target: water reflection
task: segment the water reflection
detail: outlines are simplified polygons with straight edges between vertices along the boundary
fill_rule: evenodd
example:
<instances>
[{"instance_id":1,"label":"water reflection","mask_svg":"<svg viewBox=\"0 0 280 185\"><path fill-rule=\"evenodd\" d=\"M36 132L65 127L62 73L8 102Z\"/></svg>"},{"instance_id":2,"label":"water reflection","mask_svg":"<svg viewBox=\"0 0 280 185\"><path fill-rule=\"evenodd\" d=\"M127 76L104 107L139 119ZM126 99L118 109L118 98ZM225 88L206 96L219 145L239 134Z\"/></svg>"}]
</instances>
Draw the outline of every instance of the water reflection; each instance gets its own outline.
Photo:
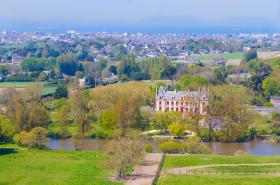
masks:
<instances>
[{"instance_id":1,"label":"water reflection","mask_svg":"<svg viewBox=\"0 0 280 185\"><path fill-rule=\"evenodd\" d=\"M220 155L233 155L237 150L241 150L249 152L253 155L264 156L269 156L280 155L280 143L261 142L259 141L251 141L253 142L237 143L231 143L209 142L204 142L213 152L213 154ZM106 144L107 140L93 139L77 139L69 138L67 139L49 139L48 148L52 150L100 150ZM161 139L154 139L152 140L148 140L145 142L151 144L154 152L159 152L158 145L165 141Z\"/></svg>"}]
</instances>

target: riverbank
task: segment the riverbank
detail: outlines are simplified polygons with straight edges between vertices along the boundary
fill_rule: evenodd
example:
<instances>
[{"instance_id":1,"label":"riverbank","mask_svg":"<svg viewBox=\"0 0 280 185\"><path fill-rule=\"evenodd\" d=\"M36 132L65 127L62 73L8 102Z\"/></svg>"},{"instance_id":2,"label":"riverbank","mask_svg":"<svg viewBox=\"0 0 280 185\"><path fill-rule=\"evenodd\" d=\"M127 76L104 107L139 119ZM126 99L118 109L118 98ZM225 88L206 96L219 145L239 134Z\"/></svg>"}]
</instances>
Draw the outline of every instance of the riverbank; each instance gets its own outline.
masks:
<instances>
[{"instance_id":1,"label":"riverbank","mask_svg":"<svg viewBox=\"0 0 280 185\"><path fill-rule=\"evenodd\" d=\"M280 143L276 143L264 141L250 141L252 142L236 143L232 143L210 142L204 142L204 144L208 146L211 150L213 155L234 155L236 151L245 151L251 155L260 156L275 156L280 155ZM89 150L101 150L104 145L106 144L107 140L105 139L76 139L72 138L64 139L53 139L49 138L48 148L52 150L84 150L88 151ZM147 139L145 142L152 145L153 151L155 153L160 152L159 148L158 148L160 144L167 140L161 139Z\"/></svg>"}]
</instances>

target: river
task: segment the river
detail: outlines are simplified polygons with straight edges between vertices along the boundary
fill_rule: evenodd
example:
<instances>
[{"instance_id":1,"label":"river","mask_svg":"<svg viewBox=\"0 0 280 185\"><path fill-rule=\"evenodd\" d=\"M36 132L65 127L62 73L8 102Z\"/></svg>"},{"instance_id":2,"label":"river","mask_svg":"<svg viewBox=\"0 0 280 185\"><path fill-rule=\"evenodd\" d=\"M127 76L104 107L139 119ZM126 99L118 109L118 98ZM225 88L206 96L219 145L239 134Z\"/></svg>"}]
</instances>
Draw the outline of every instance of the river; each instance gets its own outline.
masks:
<instances>
[{"instance_id":1,"label":"river","mask_svg":"<svg viewBox=\"0 0 280 185\"><path fill-rule=\"evenodd\" d=\"M280 155L280 143L275 143L260 141L250 141L252 142L236 143L231 143L209 142L204 142L213 152L213 154L228 155L232 155L238 150L248 151L251 155L262 156L271 156ZM107 141L100 139L75 139L71 138L65 139L53 139L49 138L48 144L48 148L52 150L98 150L102 149ZM146 142L151 144L154 152L158 152L158 145L164 141L162 140L155 139L153 140L149 140Z\"/></svg>"}]
</instances>

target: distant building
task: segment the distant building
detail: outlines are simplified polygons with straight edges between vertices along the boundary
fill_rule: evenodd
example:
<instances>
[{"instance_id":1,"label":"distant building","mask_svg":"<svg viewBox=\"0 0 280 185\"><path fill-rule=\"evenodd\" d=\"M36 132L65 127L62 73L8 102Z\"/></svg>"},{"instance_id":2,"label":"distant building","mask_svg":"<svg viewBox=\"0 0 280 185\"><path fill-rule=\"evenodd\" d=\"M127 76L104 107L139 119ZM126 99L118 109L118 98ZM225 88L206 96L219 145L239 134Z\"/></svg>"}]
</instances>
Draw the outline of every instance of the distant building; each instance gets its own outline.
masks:
<instances>
[{"instance_id":1,"label":"distant building","mask_svg":"<svg viewBox=\"0 0 280 185\"><path fill-rule=\"evenodd\" d=\"M274 105L272 106L278 106L279 108L280 104L280 97L278 96L273 96L270 98L270 102Z\"/></svg>"},{"instance_id":2,"label":"distant building","mask_svg":"<svg viewBox=\"0 0 280 185\"><path fill-rule=\"evenodd\" d=\"M156 90L156 111L160 112L171 111L181 112L184 116L186 116L191 113L197 113L201 115L205 115L207 114L207 110L206 110L208 103L208 92L206 88L201 89L203 90L195 91L170 91L166 90L162 87L160 87L160 88Z\"/></svg>"},{"instance_id":3,"label":"distant building","mask_svg":"<svg viewBox=\"0 0 280 185\"><path fill-rule=\"evenodd\" d=\"M12 63L15 64L20 64L23 60L24 58L20 56L13 56L12 59Z\"/></svg>"},{"instance_id":4,"label":"distant building","mask_svg":"<svg viewBox=\"0 0 280 185\"><path fill-rule=\"evenodd\" d=\"M79 84L78 82L79 87L85 87L86 83L85 85L86 79L84 78L80 79L79 80Z\"/></svg>"}]
</instances>

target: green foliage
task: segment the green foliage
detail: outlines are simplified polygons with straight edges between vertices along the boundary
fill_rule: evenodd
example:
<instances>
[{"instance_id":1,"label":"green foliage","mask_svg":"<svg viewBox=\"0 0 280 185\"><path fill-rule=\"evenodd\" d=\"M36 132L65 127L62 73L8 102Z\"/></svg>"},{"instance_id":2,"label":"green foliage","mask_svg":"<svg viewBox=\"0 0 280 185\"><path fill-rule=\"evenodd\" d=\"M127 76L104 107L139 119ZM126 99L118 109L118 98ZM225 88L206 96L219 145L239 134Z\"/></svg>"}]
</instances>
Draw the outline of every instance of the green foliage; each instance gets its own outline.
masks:
<instances>
[{"instance_id":1,"label":"green foliage","mask_svg":"<svg viewBox=\"0 0 280 185\"><path fill-rule=\"evenodd\" d=\"M4 115L0 115L0 141L7 140L11 139L16 132L16 129L14 124Z\"/></svg>"},{"instance_id":2,"label":"green foliage","mask_svg":"<svg viewBox=\"0 0 280 185\"><path fill-rule=\"evenodd\" d=\"M172 141L167 141L159 145L160 150L165 153L180 153L199 154L206 154L210 153L210 149L205 145L201 143L201 141L199 137L194 136L187 139L186 142L181 142L183 143Z\"/></svg>"},{"instance_id":3,"label":"green foliage","mask_svg":"<svg viewBox=\"0 0 280 185\"><path fill-rule=\"evenodd\" d=\"M56 60L56 67L58 71L59 72L60 72L67 75L74 76L76 72L76 71L80 70L80 64L76 56L71 53L64 55L59 56Z\"/></svg>"},{"instance_id":4,"label":"green foliage","mask_svg":"<svg viewBox=\"0 0 280 185\"><path fill-rule=\"evenodd\" d=\"M272 96L276 96L280 95L280 88L279 81L276 80L278 79L271 77L269 77L265 79L262 83L262 90L263 88L265 98L269 99Z\"/></svg>"},{"instance_id":5,"label":"green foliage","mask_svg":"<svg viewBox=\"0 0 280 185\"><path fill-rule=\"evenodd\" d=\"M22 70L28 72L41 72L45 70L49 70L52 69L55 65L55 61L54 59L40 58L28 58L24 60L20 63Z\"/></svg>"},{"instance_id":6,"label":"green foliage","mask_svg":"<svg viewBox=\"0 0 280 185\"><path fill-rule=\"evenodd\" d=\"M200 138L196 136L188 138L184 144L183 145L184 150L186 153L193 154L209 154L210 152L210 150L206 145L202 144Z\"/></svg>"},{"instance_id":7,"label":"green foliage","mask_svg":"<svg viewBox=\"0 0 280 185\"><path fill-rule=\"evenodd\" d=\"M265 102L264 105L266 107L273 107L273 104L270 102Z\"/></svg>"},{"instance_id":8,"label":"green foliage","mask_svg":"<svg viewBox=\"0 0 280 185\"><path fill-rule=\"evenodd\" d=\"M44 106L42 101L41 96L40 88L36 87L32 87L20 92L15 92L11 94L6 104L7 111L6 112L7 117L16 125L16 128L18 132L23 130L28 131L35 127L45 127L48 125L49 121L48 111L46 107Z\"/></svg>"},{"instance_id":9,"label":"green foliage","mask_svg":"<svg viewBox=\"0 0 280 185\"><path fill-rule=\"evenodd\" d=\"M167 65L165 69L161 72L161 76L164 80L164 78L167 79L165 78L172 80L174 79L177 72L177 70L174 66L170 65Z\"/></svg>"},{"instance_id":10,"label":"green foliage","mask_svg":"<svg viewBox=\"0 0 280 185\"><path fill-rule=\"evenodd\" d=\"M153 151L152 145L150 144L146 144L145 147L145 152L150 153L154 152Z\"/></svg>"},{"instance_id":11,"label":"green foliage","mask_svg":"<svg viewBox=\"0 0 280 185\"><path fill-rule=\"evenodd\" d=\"M61 85L57 87L55 91L54 96L55 99L66 98L68 97L68 89L64 86Z\"/></svg>"},{"instance_id":12,"label":"green foliage","mask_svg":"<svg viewBox=\"0 0 280 185\"><path fill-rule=\"evenodd\" d=\"M244 62L252 61L251 60L258 58L257 51L255 50L250 50L244 53L244 60L243 58Z\"/></svg>"},{"instance_id":13,"label":"green foliage","mask_svg":"<svg viewBox=\"0 0 280 185\"><path fill-rule=\"evenodd\" d=\"M196 90L200 87L202 86L206 86L209 82L207 79L199 76L195 76L185 75L180 79L179 83L181 87L181 88L186 89L191 89Z\"/></svg>"},{"instance_id":14,"label":"green foliage","mask_svg":"<svg viewBox=\"0 0 280 185\"><path fill-rule=\"evenodd\" d=\"M181 123L174 123L170 125L169 124L168 129L170 134L174 136L178 136L176 137L180 138L183 136L184 136L185 126Z\"/></svg>"},{"instance_id":15,"label":"green foliage","mask_svg":"<svg viewBox=\"0 0 280 185\"><path fill-rule=\"evenodd\" d=\"M110 130L116 128L117 123L116 122L115 117L114 119L115 115L114 116L115 112L112 110L110 109L105 111L102 114L101 123L101 127L105 129Z\"/></svg>"},{"instance_id":16,"label":"green foliage","mask_svg":"<svg viewBox=\"0 0 280 185\"><path fill-rule=\"evenodd\" d=\"M151 121L151 126L156 129L167 130L169 125L180 120L181 118L181 114L177 112L157 112L159 113L155 113L155 114Z\"/></svg>"},{"instance_id":17,"label":"green foliage","mask_svg":"<svg viewBox=\"0 0 280 185\"><path fill-rule=\"evenodd\" d=\"M167 153L181 153L182 151L182 144L179 143L174 141L167 141L159 145L159 148L162 152Z\"/></svg>"},{"instance_id":18,"label":"green foliage","mask_svg":"<svg viewBox=\"0 0 280 185\"><path fill-rule=\"evenodd\" d=\"M103 71L107 66L108 60L104 58L101 58L98 62L98 66L100 71Z\"/></svg>"},{"instance_id":19,"label":"green foliage","mask_svg":"<svg viewBox=\"0 0 280 185\"><path fill-rule=\"evenodd\" d=\"M248 79L246 83L247 87L248 87L254 92L258 94L261 94L263 92L262 85L263 81L271 74L272 70L271 66L262 62L258 62L260 63L254 63L254 67L253 65L252 67L254 74Z\"/></svg>"},{"instance_id":20,"label":"green foliage","mask_svg":"<svg viewBox=\"0 0 280 185\"><path fill-rule=\"evenodd\" d=\"M7 66L5 65L0 65L0 76L4 75L2 76L4 76L8 74L9 72L9 70Z\"/></svg>"},{"instance_id":21,"label":"green foliage","mask_svg":"<svg viewBox=\"0 0 280 185\"><path fill-rule=\"evenodd\" d=\"M14 142L19 145L28 147L29 149L34 148L45 148L47 144L47 133L46 129L45 129L41 127L34 127L30 132L22 131L14 136Z\"/></svg>"}]
</instances>

